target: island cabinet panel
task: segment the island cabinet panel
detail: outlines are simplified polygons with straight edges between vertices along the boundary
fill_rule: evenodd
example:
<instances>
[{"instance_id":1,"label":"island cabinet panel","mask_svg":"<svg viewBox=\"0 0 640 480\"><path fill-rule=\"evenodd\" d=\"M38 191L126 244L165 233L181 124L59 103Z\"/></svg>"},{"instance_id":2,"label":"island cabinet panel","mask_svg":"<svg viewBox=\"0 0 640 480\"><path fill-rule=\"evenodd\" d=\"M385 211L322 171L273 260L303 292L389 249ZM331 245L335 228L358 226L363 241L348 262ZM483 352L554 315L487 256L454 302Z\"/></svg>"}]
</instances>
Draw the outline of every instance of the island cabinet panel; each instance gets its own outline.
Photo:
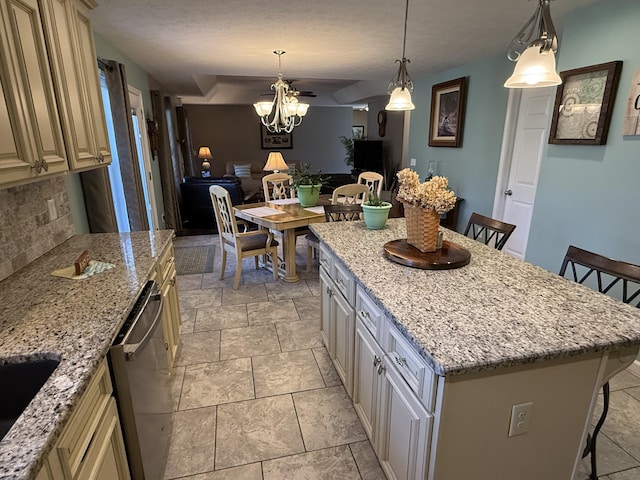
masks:
<instances>
[{"instance_id":1,"label":"island cabinet panel","mask_svg":"<svg viewBox=\"0 0 640 480\"><path fill-rule=\"evenodd\" d=\"M170 371L174 362L178 347L181 323L181 315L179 302L173 245L169 245L160 258L155 273L150 279L157 281L163 300L163 309L162 313L163 329L165 337L165 344L167 352L167 360Z\"/></svg>"},{"instance_id":2,"label":"island cabinet panel","mask_svg":"<svg viewBox=\"0 0 640 480\"><path fill-rule=\"evenodd\" d=\"M2 93L0 112L0 185L7 186L33 181L69 170L58 109L54 92L41 15L37 0L0 0L0 89Z\"/></svg>"}]
</instances>

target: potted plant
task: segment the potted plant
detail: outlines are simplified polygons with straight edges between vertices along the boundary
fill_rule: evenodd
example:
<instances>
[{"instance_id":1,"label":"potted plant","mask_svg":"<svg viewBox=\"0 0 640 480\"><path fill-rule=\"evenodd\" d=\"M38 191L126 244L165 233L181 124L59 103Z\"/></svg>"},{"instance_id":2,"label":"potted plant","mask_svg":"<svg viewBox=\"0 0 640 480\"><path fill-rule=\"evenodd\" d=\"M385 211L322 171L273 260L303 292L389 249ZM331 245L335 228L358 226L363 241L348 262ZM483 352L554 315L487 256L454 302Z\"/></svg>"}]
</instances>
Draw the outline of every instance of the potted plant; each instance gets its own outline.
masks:
<instances>
[{"instance_id":1,"label":"potted plant","mask_svg":"<svg viewBox=\"0 0 640 480\"><path fill-rule=\"evenodd\" d=\"M327 183L328 178L323 175L319 169L317 173L311 173L309 170L311 165L304 163L300 171L295 171L292 175L291 187L296 189L297 196L302 207L311 207L316 205L317 203L320 192L322 186Z\"/></svg>"},{"instance_id":2,"label":"potted plant","mask_svg":"<svg viewBox=\"0 0 640 480\"><path fill-rule=\"evenodd\" d=\"M381 200L374 192L368 194L367 200L361 204L365 223L368 229L375 230L384 228L391 208L392 208L392 204Z\"/></svg>"},{"instance_id":3,"label":"potted plant","mask_svg":"<svg viewBox=\"0 0 640 480\"><path fill-rule=\"evenodd\" d=\"M354 165L354 140L366 140L366 135L360 134L353 137L342 136L338 137L342 144L345 149L345 156L344 160L347 166L351 167L353 173Z\"/></svg>"}]
</instances>

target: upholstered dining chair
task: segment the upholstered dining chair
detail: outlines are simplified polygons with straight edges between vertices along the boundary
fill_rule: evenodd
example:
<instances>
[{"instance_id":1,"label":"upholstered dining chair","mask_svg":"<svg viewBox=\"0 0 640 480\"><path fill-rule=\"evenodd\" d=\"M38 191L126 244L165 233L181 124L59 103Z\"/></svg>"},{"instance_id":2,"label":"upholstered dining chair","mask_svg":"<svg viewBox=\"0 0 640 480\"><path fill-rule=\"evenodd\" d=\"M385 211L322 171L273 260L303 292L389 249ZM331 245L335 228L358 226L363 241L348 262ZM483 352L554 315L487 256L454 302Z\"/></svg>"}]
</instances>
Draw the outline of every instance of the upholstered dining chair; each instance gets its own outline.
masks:
<instances>
[{"instance_id":1,"label":"upholstered dining chair","mask_svg":"<svg viewBox=\"0 0 640 480\"><path fill-rule=\"evenodd\" d=\"M258 257L262 255L268 255L272 262L274 281L278 279L278 261L277 250L278 242L274 240L270 231L263 230L240 232L234 215L229 192L222 187L214 185L209 188L210 195L214 210L219 234L220 246L222 257L220 280L224 279L226 265L227 251L236 255L236 268L233 289L239 289L242 267L242 260L253 256L255 260L255 266L258 270Z\"/></svg>"},{"instance_id":2,"label":"upholstered dining chair","mask_svg":"<svg viewBox=\"0 0 640 480\"><path fill-rule=\"evenodd\" d=\"M291 188L292 176L288 174L280 173L272 173L274 174L265 175L262 179L263 189L265 201L286 199L295 197L295 190Z\"/></svg>"},{"instance_id":3,"label":"upholstered dining chair","mask_svg":"<svg viewBox=\"0 0 640 480\"><path fill-rule=\"evenodd\" d=\"M375 193L379 198L381 193L383 185L383 176L376 172L366 171L360 173L357 180L357 184L364 184L368 186L370 193Z\"/></svg>"},{"instance_id":4,"label":"upholstered dining chair","mask_svg":"<svg viewBox=\"0 0 640 480\"><path fill-rule=\"evenodd\" d=\"M611 294L616 291L618 297L625 303L632 304L640 308L640 266L616 260L570 245L565 255L559 272L560 276L566 277L580 284L586 284L604 294ZM593 431L587 438L587 444L583 453L583 458L590 454L591 471L590 480L598 480L596 460L596 439L608 413L610 390L609 381L603 385L603 408L602 413Z\"/></svg>"},{"instance_id":5,"label":"upholstered dining chair","mask_svg":"<svg viewBox=\"0 0 640 480\"><path fill-rule=\"evenodd\" d=\"M354 183L355 184L348 184L337 187L333 192L331 202L333 204L356 204L361 203L365 200L370 190L367 185Z\"/></svg>"},{"instance_id":6,"label":"upholstered dining chair","mask_svg":"<svg viewBox=\"0 0 640 480\"><path fill-rule=\"evenodd\" d=\"M481 241L485 244L493 247L498 250L502 250L507 241L517 226L515 225L503 222L484 216L474 212L471 216L465 229L464 236L470 236L476 240Z\"/></svg>"}]
</instances>

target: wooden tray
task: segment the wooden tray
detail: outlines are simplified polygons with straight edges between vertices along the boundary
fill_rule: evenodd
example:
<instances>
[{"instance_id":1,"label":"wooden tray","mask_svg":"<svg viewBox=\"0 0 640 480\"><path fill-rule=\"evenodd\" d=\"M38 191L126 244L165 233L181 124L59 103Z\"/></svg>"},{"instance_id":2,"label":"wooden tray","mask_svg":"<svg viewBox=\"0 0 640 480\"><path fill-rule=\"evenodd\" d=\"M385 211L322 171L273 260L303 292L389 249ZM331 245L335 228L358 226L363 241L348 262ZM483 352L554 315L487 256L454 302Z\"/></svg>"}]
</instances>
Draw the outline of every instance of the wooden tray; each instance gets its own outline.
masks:
<instances>
[{"instance_id":1,"label":"wooden tray","mask_svg":"<svg viewBox=\"0 0 640 480\"><path fill-rule=\"evenodd\" d=\"M455 269L466 265L470 262L471 254L467 249L458 244L444 240L441 249L431 252L424 253L407 243L407 239L399 239L388 242L384 245L384 253L387 258L397 263L414 268L436 270Z\"/></svg>"}]
</instances>

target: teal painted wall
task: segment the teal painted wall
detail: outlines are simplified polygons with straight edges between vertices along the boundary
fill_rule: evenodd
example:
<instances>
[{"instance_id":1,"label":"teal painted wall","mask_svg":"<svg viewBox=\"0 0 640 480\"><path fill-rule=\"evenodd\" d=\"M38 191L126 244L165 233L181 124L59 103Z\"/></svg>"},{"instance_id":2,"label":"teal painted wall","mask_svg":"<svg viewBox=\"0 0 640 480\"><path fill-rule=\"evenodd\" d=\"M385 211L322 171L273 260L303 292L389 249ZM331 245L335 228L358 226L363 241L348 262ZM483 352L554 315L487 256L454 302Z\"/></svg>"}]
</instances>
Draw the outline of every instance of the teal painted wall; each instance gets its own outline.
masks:
<instances>
[{"instance_id":1,"label":"teal painted wall","mask_svg":"<svg viewBox=\"0 0 640 480\"><path fill-rule=\"evenodd\" d=\"M606 0L579 11L566 21L558 61L559 71L617 60L624 61L606 146L592 146L549 145L541 170L526 259L551 271L557 272L567 247L571 244L621 260L640 265L640 224L637 220L637 212L640 205L640 136L622 137L622 126L633 73L640 68L640 52L638 48L640 13L640 3L636 0Z\"/></svg>"},{"instance_id":2,"label":"teal painted wall","mask_svg":"<svg viewBox=\"0 0 640 480\"><path fill-rule=\"evenodd\" d=\"M491 57L444 72L414 80L415 88L413 98L416 109L411 112L409 144L409 158L415 158L417 162L414 168L422 178L426 177L429 161L436 161L436 174L448 177L451 187L459 197L464 198L458 220L458 231L464 228L471 213L475 211L490 216L492 211L508 92L502 85L513 69L513 65L503 55ZM462 144L462 148L440 147L428 147L428 136L432 85L460 77L467 77L467 97Z\"/></svg>"}]
</instances>

